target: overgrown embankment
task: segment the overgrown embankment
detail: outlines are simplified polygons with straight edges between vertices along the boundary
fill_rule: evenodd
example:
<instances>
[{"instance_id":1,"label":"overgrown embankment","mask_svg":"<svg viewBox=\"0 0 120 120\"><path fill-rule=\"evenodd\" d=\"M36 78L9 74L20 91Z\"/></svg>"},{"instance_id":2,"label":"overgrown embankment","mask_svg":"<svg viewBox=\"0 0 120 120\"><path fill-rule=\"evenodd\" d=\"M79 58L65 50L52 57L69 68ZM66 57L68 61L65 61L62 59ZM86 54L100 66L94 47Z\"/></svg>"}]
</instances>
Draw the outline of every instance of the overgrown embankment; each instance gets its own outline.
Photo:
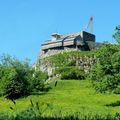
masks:
<instances>
[{"instance_id":1,"label":"overgrown embankment","mask_svg":"<svg viewBox=\"0 0 120 120\"><path fill-rule=\"evenodd\" d=\"M56 69L64 67L77 67L82 70L86 73L88 73L93 65L97 62L96 53L98 52L94 51L72 51L70 52L65 52L58 54L48 57L41 59L39 58L38 62L37 63L37 68L38 66L41 70L46 71L47 71L49 75L54 75L56 73Z\"/></svg>"}]
</instances>

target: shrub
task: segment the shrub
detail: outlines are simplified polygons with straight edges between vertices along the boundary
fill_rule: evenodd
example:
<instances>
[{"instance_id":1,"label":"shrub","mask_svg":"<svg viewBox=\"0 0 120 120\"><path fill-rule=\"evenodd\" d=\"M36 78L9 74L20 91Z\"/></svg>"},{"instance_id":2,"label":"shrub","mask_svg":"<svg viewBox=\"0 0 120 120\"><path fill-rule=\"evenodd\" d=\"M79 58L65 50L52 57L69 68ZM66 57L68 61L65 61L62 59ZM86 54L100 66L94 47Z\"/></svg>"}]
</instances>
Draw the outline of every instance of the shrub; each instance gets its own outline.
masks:
<instances>
[{"instance_id":1,"label":"shrub","mask_svg":"<svg viewBox=\"0 0 120 120\"><path fill-rule=\"evenodd\" d=\"M118 85L117 88L116 87L113 91L113 93L118 94L120 94L120 85Z\"/></svg>"},{"instance_id":2,"label":"shrub","mask_svg":"<svg viewBox=\"0 0 120 120\"><path fill-rule=\"evenodd\" d=\"M112 81L114 81L114 76L110 75L106 75L100 79L102 80L98 82L95 84L95 86L96 90L100 92L110 91L114 89L116 87L116 83Z\"/></svg>"},{"instance_id":3,"label":"shrub","mask_svg":"<svg viewBox=\"0 0 120 120\"><path fill-rule=\"evenodd\" d=\"M112 55L111 62L113 63L111 63L113 67L113 72L115 73L119 73L120 71L120 52L116 52L116 53Z\"/></svg>"},{"instance_id":4,"label":"shrub","mask_svg":"<svg viewBox=\"0 0 120 120\"><path fill-rule=\"evenodd\" d=\"M98 63L96 64L92 67L90 72L88 76L88 79L92 80L93 82L97 81L95 82L100 81L101 81L101 76L104 76L105 75L105 71L104 73L103 69L102 65L101 65Z\"/></svg>"},{"instance_id":5,"label":"shrub","mask_svg":"<svg viewBox=\"0 0 120 120\"><path fill-rule=\"evenodd\" d=\"M73 79L80 80L85 79L85 75L84 71L81 70L81 69L74 67L69 67L68 70L64 71L63 69L63 72L61 74L61 79Z\"/></svg>"},{"instance_id":6,"label":"shrub","mask_svg":"<svg viewBox=\"0 0 120 120\"><path fill-rule=\"evenodd\" d=\"M105 45L100 51L99 49L99 51L97 55L98 55L99 60L97 64L93 67L90 73L89 77L92 81L92 83L94 87L97 91L103 92L107 91L119 93L119 89L117 89L120 84L120 52L118 52L118 47L116 45L106 44Z\"/></svg>"},{"instance_id":7,"label":"shrub","mask_svg":"<svg viewBox=\"0 0 120 120\"><path fill-rule=\"evenodd\" d=\"M34 70L33 78L31 82L31 85L32 91L36 92L37 91L44 91L45 87L46 89L45 82L48 78L48 74L39 70L35 71Z\"/></svg>"},{"instance_id":8,"label":"shrub","mask_svg":"<svg viewBox=\"0 0 120 120\"><path fill-rule=\"evenodd\" d=\"M27 61L22 62L17 59L10 57L12 56L4 55L6 56L2 56L1 61L2 70L1 79L1 83L3 94L8 98L12 99L16 98L29 94L29 81L31 78L30 70L31 72L31 70L29 65Z\"/></svg>"},{"instance_id":9,"label":"shrub","mask_svg":"<svg viewBox=\"0 0 120 120\"><path fill-rule=\"evenodd\" d=\"M36 71L32 69L28 61L19 61L18 59L12 58L12 57L8 55L3 55L1 59L0 70L1 68L0 75L0 94L5 96L10 99L15 99L20 97L23 96L29 95L33 90L37 91L42 90L44 90L44 87L46 87L44 83L47 78L47 74L40 71Z\"/></svg>"},{"instance_id":10,"label":"shrub","mask_svg":"<svg viewBox=\"0 0 120 120\"><path fill-rule=\"evenodd\" d=\"M114 53L118 52L119 50L117 46L112 44L105 44L102 49L99 50L97 54L97 58L99 59L98 65L99 63L102 67L102 71L103 70L105 74L112 74L112 70L111 57Z\"/></svg>"},{"instance_id":11,"label":"shrub","mask_svg":"<svg viewBox=\"0 0 120 120\"><path fill-rule=\"evenodd\" d=\"M60 74L70 70L71 68L71 66L64 66L60 67L57 67L55 70L55 74Z\"/></svg>"}]
</instances>

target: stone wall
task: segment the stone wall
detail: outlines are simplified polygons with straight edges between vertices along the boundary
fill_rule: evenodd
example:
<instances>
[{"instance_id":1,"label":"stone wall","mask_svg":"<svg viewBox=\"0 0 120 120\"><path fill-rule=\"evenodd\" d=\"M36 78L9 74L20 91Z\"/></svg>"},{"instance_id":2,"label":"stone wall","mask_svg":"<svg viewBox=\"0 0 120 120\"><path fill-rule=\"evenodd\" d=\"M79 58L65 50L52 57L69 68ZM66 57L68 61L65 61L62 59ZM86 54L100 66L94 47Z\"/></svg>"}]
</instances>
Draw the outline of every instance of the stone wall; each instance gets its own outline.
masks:
<instances>
[{"instance_id":1,"label":"stone wall","mask_svg":"<svg viewBox=\"0 0 120 120\"><path fill-rule=\"evenodd\" d=\"M97 59L95 55L84 55L82 56L70 56L67 60L68 62L72 61L70 62L75 62L75 66L79 67L85 71L86 73L90 73L89 72L91 68L97 61ZM48 72L49 77L50 76L53 76L55 68L59 66L56 66L54 62L49 60L50 59L44 58L42 59L40 59L38 60L36 66L37 64L37 66L40 70Z\"/></svg>"}]
</instances>

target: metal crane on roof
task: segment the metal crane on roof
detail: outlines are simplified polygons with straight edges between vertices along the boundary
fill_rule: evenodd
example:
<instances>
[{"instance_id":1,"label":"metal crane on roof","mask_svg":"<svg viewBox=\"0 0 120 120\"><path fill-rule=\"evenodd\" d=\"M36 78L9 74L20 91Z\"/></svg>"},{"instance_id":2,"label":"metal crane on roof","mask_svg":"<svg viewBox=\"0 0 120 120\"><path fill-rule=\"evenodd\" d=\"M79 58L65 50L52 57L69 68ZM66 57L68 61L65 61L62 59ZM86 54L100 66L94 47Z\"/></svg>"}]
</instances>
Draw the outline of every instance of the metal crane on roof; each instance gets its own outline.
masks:
<instances>
[{"instance_id":1,"label":"metal crane on roof","mask_svg":"<svg viewBox=\"0 0 120 120\"><path fill-rule=\"evenodd\" d=\"M93 17L91 16L89 21L85 28L85 31L87 31L90 26L90 33L94 32L93 31Z\"/></svg>"}]
</instances>

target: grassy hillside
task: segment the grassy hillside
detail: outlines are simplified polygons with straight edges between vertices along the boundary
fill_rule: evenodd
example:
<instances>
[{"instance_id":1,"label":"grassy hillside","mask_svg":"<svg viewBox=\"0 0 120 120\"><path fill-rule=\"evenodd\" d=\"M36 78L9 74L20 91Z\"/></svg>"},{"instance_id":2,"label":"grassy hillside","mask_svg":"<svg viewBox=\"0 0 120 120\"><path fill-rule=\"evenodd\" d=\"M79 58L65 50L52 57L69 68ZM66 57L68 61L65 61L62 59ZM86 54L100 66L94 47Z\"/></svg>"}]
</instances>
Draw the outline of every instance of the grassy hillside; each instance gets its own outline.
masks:
<instances>
[{"instance_id":1,"label":"grassy hillside","mask_svg":"<svg viewBox=\"0 0 120 120\"><path fill-rule=\"evenodd\" d=\"M16 100L16 102L15 106L13 102L2 97L0 99L0 112L4 112L9 114L16 114L32 106L32 105L30 101L31 99L33 103L33 106L36 106L36 102L38 104L40 108L39 108L42 114L43 115L47 116L60 115L64 116L70 114L77 113L79 112L84 115L90 114L91 115L98 114L102 116L106 115L107 114L115 114L115 113L120 111L120 95L110 94L104 94L96 93L87 80L82 81L70 80L64 81L58 80L57 86L55 87L54 85L55 81L50 84L52 84L52 88L48 93L44 94L37 94L29 96L25 98L23 98ZM12 110L11 108L12 106Z\"/></svg>"}]
</instances>

